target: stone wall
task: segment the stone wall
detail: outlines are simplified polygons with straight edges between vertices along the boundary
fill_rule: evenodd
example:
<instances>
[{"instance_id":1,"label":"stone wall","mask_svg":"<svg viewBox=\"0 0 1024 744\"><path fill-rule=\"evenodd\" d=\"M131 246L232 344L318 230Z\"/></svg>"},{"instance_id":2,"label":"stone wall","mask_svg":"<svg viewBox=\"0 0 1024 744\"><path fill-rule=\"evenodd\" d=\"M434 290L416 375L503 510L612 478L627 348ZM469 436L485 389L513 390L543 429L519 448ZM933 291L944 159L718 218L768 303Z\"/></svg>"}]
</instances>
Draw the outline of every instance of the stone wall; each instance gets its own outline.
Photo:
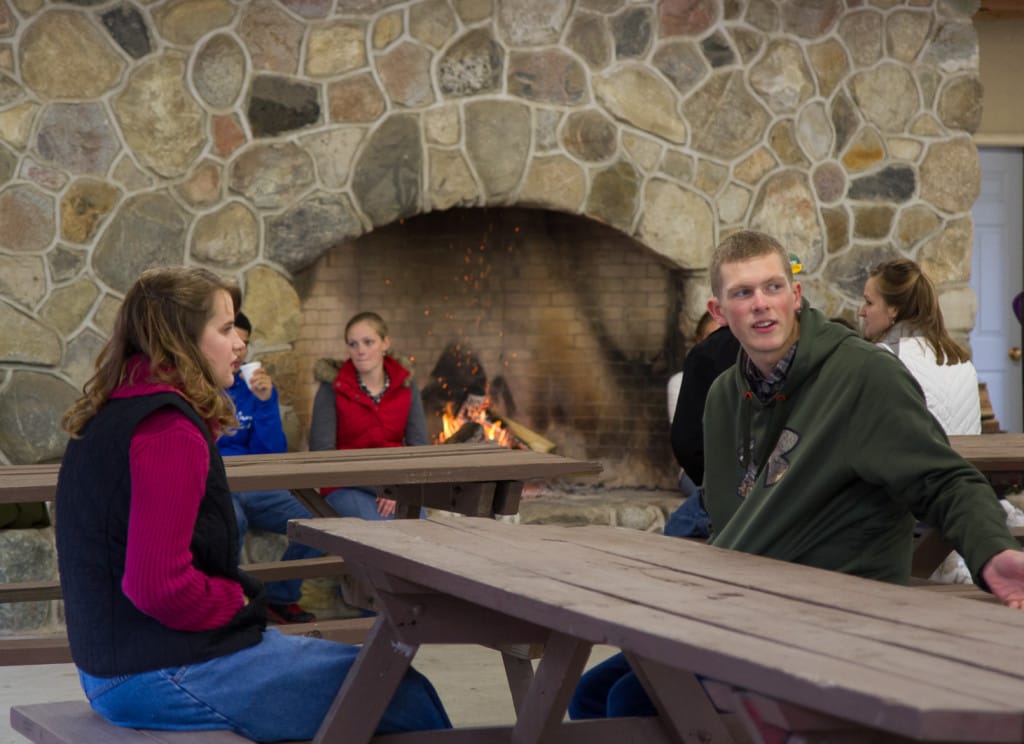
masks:
<instances>
[{"instance_id":1,"label":"stone wall","mask_svg":"<svg viewBox=\"0 0 1024 744\"><path fill-rule=\"evenodd\" d=\"M22 463L58 457L64 445L58 418L84 382L126 288L148 265L196 263L238 276L248 294L257 350L277 367L286 400L297 380L292 347L303 321L301 272L331 247L412 215L459 206L526 206L579 214L612 226L689 273L685 322L692 323L707 297L706 268L712 246L729 231L748 225L778 234L804 261L806 293L829 314L852 314L867 266L895 251L917 258L941 286L948 324L963 336L973 323L974 300L967 286L972 238L970 208L980 184L976 153L970 137L980 116L977 41L969 17L977 3L934 0L629 0L158 0L153 2L2 0L0 4L0 361L0 460Z\"/></svg>"}]
</instances>

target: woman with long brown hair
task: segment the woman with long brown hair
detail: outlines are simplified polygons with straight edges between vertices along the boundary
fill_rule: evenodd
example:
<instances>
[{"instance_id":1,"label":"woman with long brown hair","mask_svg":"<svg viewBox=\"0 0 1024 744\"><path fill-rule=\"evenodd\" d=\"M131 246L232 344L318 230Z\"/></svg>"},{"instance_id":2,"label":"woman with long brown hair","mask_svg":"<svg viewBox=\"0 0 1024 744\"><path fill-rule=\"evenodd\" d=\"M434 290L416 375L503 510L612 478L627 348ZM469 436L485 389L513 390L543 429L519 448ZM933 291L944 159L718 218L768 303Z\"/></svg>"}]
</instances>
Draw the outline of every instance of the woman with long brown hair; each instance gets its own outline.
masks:
<instances>
[{"instance_id":1,"label":"woman with long brown hair","mask_svg":"<svg viewBox=\"0 0 1024 744\"><path fill-rule=\"evenodd\" d=\"M948 435L981 433L981 417L977 373L966 349L952 338L946 330L935 287L918 264L909 259L899 258L881 262L870 271L863 290L864 303L859 311L865 338L886 348L896 354L912 373L924 391L928 407Z\"/></svg>"},{"instance_id":2,"label":"woman with long brown hair","mask_svg":"<svg viewBox=\"0 0 1024 744\"><path fill-rule=\"evenodd\" d=\"M91 707L113 723L133 727L175 730L227 729L260 742L312 739L358 653L358 647L267 630L262 584L238 568L238 528L216 437L236 425L233 406L224 389L233 383L233 364L243 344L234 327L239 295L237 287L203 268L167 268L146 270L125 295L113 332L80 399L65 414L63 424L71 436L58 477L56 537L70 648ZM428 680L410 669L380 722L378 733L449 727L448 717Z\"/></svg>"}]
</instances>

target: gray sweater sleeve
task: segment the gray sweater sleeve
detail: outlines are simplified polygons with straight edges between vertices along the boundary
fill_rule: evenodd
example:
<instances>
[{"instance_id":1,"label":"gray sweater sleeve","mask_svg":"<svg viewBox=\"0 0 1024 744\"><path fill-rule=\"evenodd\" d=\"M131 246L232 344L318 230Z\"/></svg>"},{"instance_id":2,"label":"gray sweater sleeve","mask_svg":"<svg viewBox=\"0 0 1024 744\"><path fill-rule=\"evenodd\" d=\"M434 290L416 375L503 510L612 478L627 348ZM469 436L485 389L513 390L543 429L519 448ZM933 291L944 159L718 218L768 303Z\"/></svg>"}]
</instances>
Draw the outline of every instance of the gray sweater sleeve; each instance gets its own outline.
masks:
<instances>
[{"instance_id":1,"label":"gray sweater sleeve","mask_svg":"<svg viewBox=\"0 0 1024 744\"><path fill-rule=\"evenodd\" d=\"M333 450L336 448L337 414L333 389L330 383L321 382L314 399L311 419L309 439L309 451Z\"/></svg>"},{"instance_id":2,"label":"gray sweater sleeve","mask_svg":"<svg viewBox=\"0 0 1024 744\"><path fill-rule=\"evenodd\" d=\"M410 387L412 393L409 413L404 437L406 446L424 445L429 444L421 395L417 385L413 382Z\"/></svg>"}]
</instances>

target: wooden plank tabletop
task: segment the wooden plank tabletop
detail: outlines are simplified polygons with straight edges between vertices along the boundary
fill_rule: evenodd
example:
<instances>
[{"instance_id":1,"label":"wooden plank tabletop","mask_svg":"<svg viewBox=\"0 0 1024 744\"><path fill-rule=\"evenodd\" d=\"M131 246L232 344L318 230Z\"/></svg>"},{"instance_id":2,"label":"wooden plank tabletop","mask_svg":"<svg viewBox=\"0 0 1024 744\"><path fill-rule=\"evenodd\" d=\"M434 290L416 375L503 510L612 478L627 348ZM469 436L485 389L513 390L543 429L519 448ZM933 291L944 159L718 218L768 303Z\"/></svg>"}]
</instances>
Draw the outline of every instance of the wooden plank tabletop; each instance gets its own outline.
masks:
<instances>
[{"instance_id":1,"label":"wooden plank tabletop","mask_svg":"<svg viewBox=\"0 0 1024 744\"><path fill-rule=\"evenodd\" d=\"M1024 742L1024 613L1000 606L943 596L630 530L595 526L509 525L481 519L437 519L378 524L352 520L293 521L291 536L355 563L439 592L595 643L611 644L644 657L831 715L922 740Z\"/></svg>"},{"instance_id":2,"label":"wooden plank tabletop","mask_svg":"<svg viewBox=\"0 0 1024 744\"><path fill-rule=\"evenodd\" d=\"M983 473L1006 472L1017 472L1024 473L1024 434L1012 433L1001 433L997 434L963 435L949 437L950 443L959 454L972 463Z\"/></svg>"},{"instance_id":3,"label":"wooden plank tabletop","mask_svg":"<svg viewBox=\"0 0 1024 744\"><path fill-rule=\"evenodd\" d=\"M285 453L270 455L249 455L224 458L230 486L234 490L285 489L316 488L330 486L389 486L415 484L509 481L556 478L572 475L593 475L601 471L600 463L525 450L503 448L492 443L477 443L394 448ZM53 499L60 464L0 466L0 503Z\"/></svg>"}]
</instances>

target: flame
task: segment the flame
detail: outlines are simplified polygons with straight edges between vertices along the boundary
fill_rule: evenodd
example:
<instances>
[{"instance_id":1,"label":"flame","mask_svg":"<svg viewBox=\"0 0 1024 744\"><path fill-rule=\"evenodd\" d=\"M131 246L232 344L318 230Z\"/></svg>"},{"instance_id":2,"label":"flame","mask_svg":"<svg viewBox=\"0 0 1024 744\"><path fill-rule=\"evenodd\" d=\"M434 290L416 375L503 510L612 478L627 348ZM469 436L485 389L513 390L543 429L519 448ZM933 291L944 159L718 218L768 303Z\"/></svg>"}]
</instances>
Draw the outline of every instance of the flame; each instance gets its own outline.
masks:
<instances>
[{"instance_id":1,"label":"flame","mask_svg":"<svg viewBox=\"0 0 1024 744\"><path fill-rule=\"evenodd\" d=\"M456 415L446 410L442 415L443 432L438 436L438 443L443 443L461 429L466 423L474 422L480 425L484 439L495 442L503 447L513 449L519 446L515 436L499 421L492 421L488 415L488 407L489 401L488 397L470 396Z\"/></svg>"}]
</instances>

